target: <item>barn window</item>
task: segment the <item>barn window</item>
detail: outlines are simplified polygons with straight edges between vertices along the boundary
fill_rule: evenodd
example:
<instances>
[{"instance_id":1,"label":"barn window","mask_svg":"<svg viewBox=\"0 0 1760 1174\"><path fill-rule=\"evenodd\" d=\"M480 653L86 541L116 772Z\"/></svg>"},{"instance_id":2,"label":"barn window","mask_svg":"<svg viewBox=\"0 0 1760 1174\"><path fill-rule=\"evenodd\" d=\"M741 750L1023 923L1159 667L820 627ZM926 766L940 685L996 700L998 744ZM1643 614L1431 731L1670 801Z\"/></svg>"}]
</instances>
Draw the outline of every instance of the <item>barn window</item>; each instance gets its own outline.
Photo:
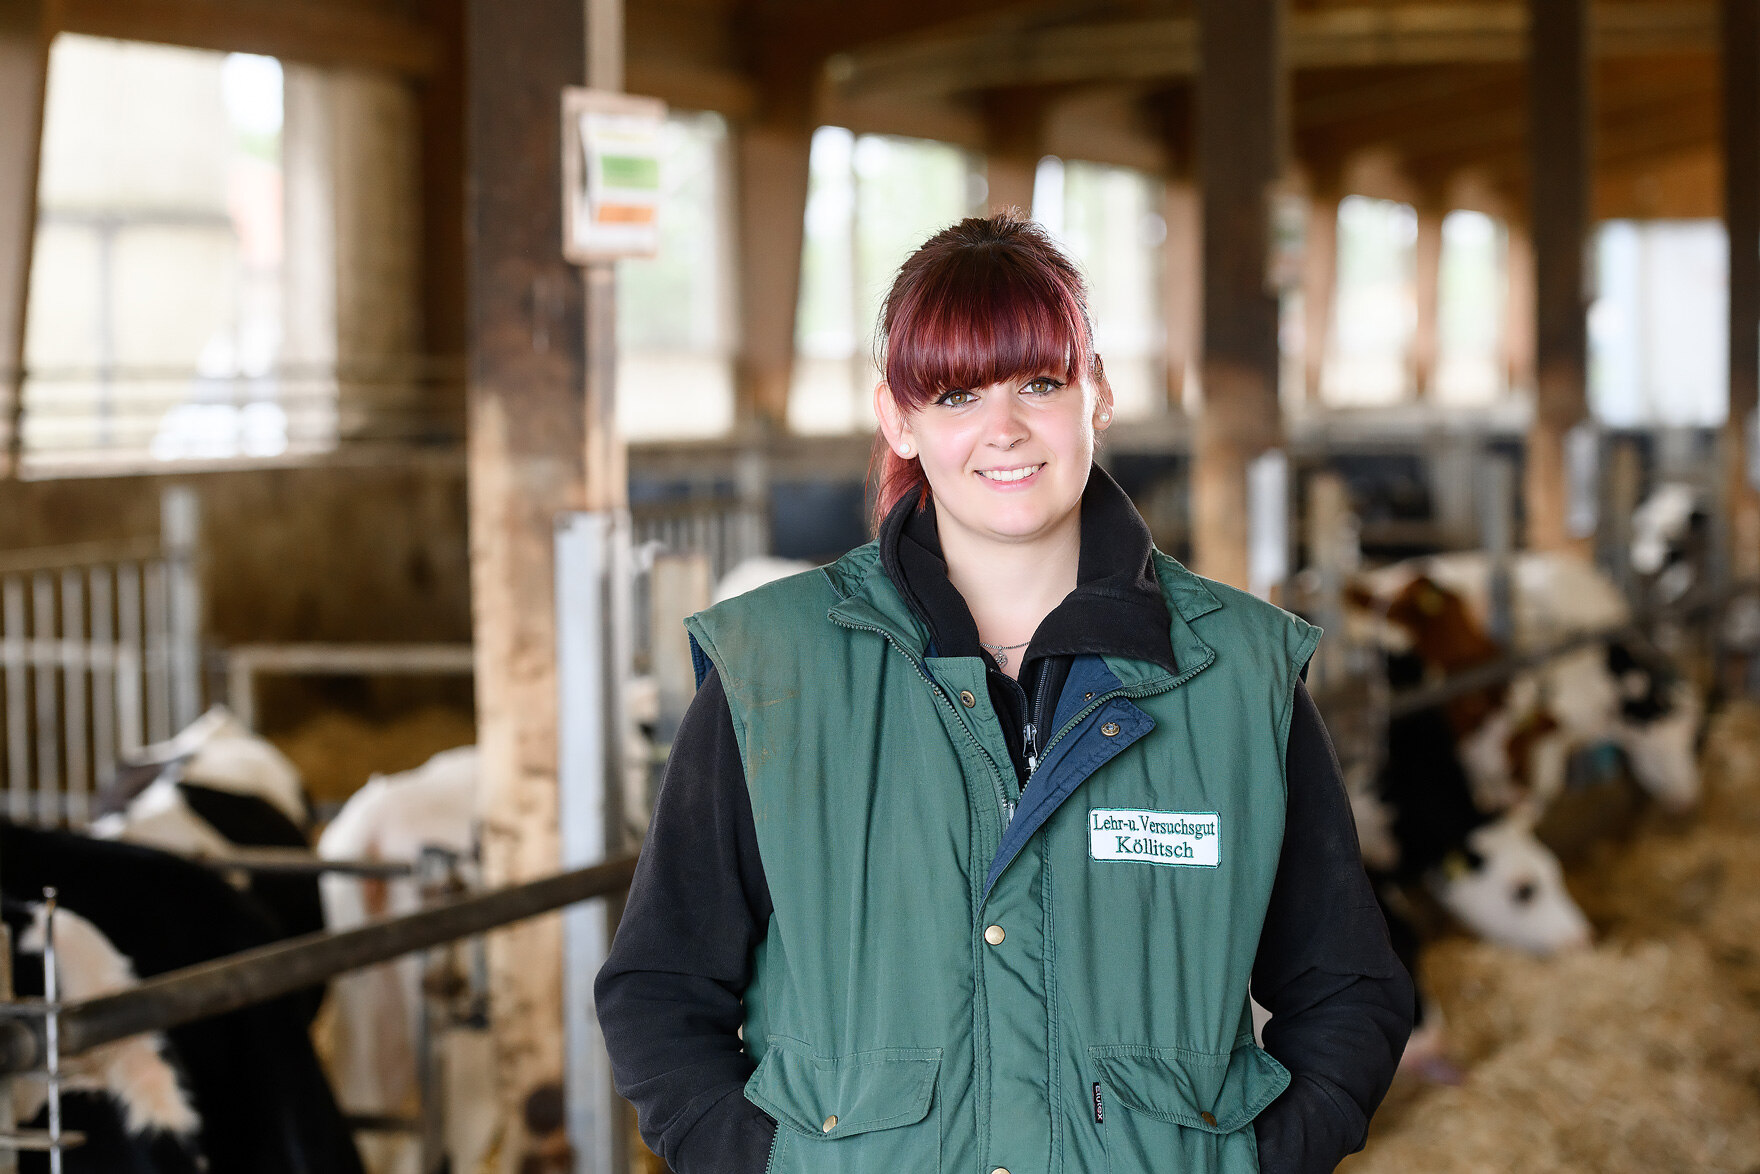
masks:
<instances>
[{"instance_id":1,"label":"barn window","mask_svg":"<svg viewBox=\"0 0 1760 1174\"><path fill-rule=\"evenodd\" d=\"M103 458L272 456L330 442L333 411L283 372L282 67L272 58L221 54L62 35L52 48L26 338L23 445L26 460L40 467Z\"/></svg>"},{"instance_id":2,"label":"barn window","mask_svg":"<svg viewBox=\"0 0 1760 1174\"><path fill-rule=\"evenodd\" d=\"M1160 212L1164 196L1160 182L1133 169L1046 157L1040 164L1034 187L1034 216L1055 234L1081 266L1090 286L1090 308L1095 324L1096 344L1115 395L1117 415L1123 419L1146 417L1160 412L1166 403L1165 330L1161 299L1163 250L1168 228Z\"/></svg>"},{"instance_id":3,"label":"barn window","mask_svg":"<svg viewBox=\"0 0 1760 1174\"><path fill-rule=\"evenodd\" d=\"M1598 296L1589 317L1591 347L1590 404L1599 422L1612 427L1718 426L1728 412L1727 237L1721 221L1622 221L1602 224L1596 246Z\"/></svg>"},{"instance_id":4,"label":"barn window","mask_svg":"<svg viewBox=\"0 0 1760 1174\"><path fill-rule=\"evenodd\" d=\"M978 199L973 158L957 147L933 141L875 135L856 135L839 127L821 127L813 136L796 332L796 358L788 412L790 429L803 433L848 433L874 427L870 396L877 374L873 360L874 331L888 283L905 257L933 233L969 214Z\"/></svg>"},{"instance_id":5,"label":"barn window","mask_svg":"<svg viewBox=\"0 0 1760 1174\"><path fill-rule=\"evenodd\" d=\"M1406 398L1411 384L1408 356L1416 320L1415 277L1416 211L1408 204L1350 195L1340 201L1338 212L1335 321L1321 382L1322 399L1338 407L1392 404Z\"/></svg>"},{"instance_id":6,"label":"barn window","mask_svg":"<svg viewBox=\"0 0 1760 1174\"><path fill-rule=\"evenodd\" d=\"M719 114L673 112L663 130L661 247L657 257L621 261L618 270L618 420L625 435L634 441L721 435L731 428L734 414L733 361L734 338L729 185L726 124Z\"/></svg>"},{"instance_id":7,"label":"barn window","mask_svg":"<svg viewBox=\"0 0 1760 1174\"><path fill-rule=\"evenodd\" d=\"M1443 219L1438 299L1438 355L1433 397L1439 403L1467 406L1487 406L1505 397L1508 381L1503 343L1507 296L1507 236L1502 223L1482 213L1456 209Z\"/></svg>"},{"instance_id":8,"label":"barn window","mask_svg":"<svg viewBox=\"0 0 1760 1174\"><path fill-rule=\"evenodd\" d=\"M41 473L195 460L294 458L326 451L342 440L406 441L438 439L440 392L458 390L457 374L421 358L417 104L409 84L387 73L283 65L272 58L62 35L51 49L36 236L26 328L23 442L25 463Z\"/></svg>"}]
</instances>

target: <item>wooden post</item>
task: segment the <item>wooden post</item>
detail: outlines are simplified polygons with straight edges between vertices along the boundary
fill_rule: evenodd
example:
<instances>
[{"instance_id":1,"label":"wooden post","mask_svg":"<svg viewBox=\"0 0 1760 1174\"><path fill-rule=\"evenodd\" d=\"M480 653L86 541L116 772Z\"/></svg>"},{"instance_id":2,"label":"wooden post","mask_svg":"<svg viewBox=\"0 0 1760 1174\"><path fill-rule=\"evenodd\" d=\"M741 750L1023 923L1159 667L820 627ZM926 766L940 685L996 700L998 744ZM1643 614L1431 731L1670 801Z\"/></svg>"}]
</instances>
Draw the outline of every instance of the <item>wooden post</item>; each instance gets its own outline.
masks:
<instances>
[{"instance_id":1,"label":"wooden post","mask_svg":"<svg viewBox=\"0 0 1760 1174\"><path fill-rule=\"evenodd\" d=\"M1725 161L1725 214L1729 245L1729 408L1723 440L1728 569L1734 578L1760 574L1760 502L1746 475L1757 403L1760 398L1760 4L1755 0L1721 0L1724 89L1723 126Z\"/></svg>"},{"instance_id":2,"label":"wooden post","mask_svg":"<svg viewBox=\"0 0 1760 1174\"><path fill-rule=\"evenodd\" d=\"M328 105L335 306L335 343L338 372L338 431L344 441L405 441L419 425L423 405L413 359L420 345L421 273L419 129L417 99L409 81L376 71L340 69L326 71L321 82Z\"/></svg>"},{"instance_id":3,"label":"wooden post","mask_svg":"<svg viewBox=\"0 0 1760 1174\"><path fill-rule=\"evenodd\" d=\"M1511 218L1507 225L1504 263L1506 288L1504 328L1502 332L1503 363L1510 390L1530 394L1535 380L1535 319L1534 260L1532 239L1525 222Z\"/></svg>"},{"instance_id":4,"label":"wooden post","mask_svg":"<svg viewBox=\"0 0 1760 1174\"><path fill-rule=\"evenodd\" d=\"M1552 550L1572 545L1567 523L1569 490L1565 451L1565 435L1586 415L1587 313L1584 276L1590 189L1590 111L1588 45L1588 0L1530 0L1529 92L1531 213L1535 272L1536 405L1527 444L1524 495L1527 508L1527 547Z\"/></svg>"},{"instance_id":5,"label":"wooden post","mask_svg":"<svg viewBox=\"0 0 1760 1174\"><path fill-rule=\"evenodd\" d=\"M737 202L737 278L739 286L740 341L736 365L736 423L740 431L785 431L795 348L795 333L812 131L805 98L766 113L765 117L733 128Z\"/></svg>"},{"instance_id":6,"label":"wooden post","mask_svg":"<svg viewBox=\"0 0 1760 1174\"><path fill-rule=\"evenodd\" d=\"M1004 88L984 92L982 103L987 210L992 214L1013 207L1031 216L1046 101L1043 91L1038 89Z\"/></svg>"},{"instance_id":7,"label":"wooden post","mask_svg":"<svg viewBox=\"0 0 1760 1174\"><path fill-rule=\"evenodd\" d=\"M429 365L423 385L426 424L441 436L462 435L464 401L456 374L468 345L467 310L466 175L464 45L464 0L420 0L417 11L435 32L440 54L439 68L419 84L421 221L419 243L422 349Z\"/></svg>"},{"instance_id":8,"label":"wooden post","mask_svg":"<svg viewBox=\"0 0 1760 1174\"><path fill-rule=\"evenodd\" d=\"M1248 537L1241 521L1248 516L1247 472L1253 459L1280 443L1282 431L1278 397L1278 305L1267 287L1269 196L1281 169L1285 90L1280 61L1281 3L1277 0L1198 0L1201 71L1198 81L1197 154L1202 186L1203 248L1203 412L1197 424L1193 486L1193 548L1196 570L1244 589L1248 581Z\"/></svg>"},{"instance_id":9,"label":"wooden post","mask_svg":"<svg viewBox=\"0 0 1760 1174\"><path fill-rule=\"evenodd\" d=\"M1202 233L1200 199L1195 185L1186 178L1170 178L1166 184L1163 213L1167 228L1163 272L1163 292L1166 321L1166 401L1170 412L1194 407L1187 388L1188 374L1197 371L1202 351Z\"/></svg>"},{"instance_id":10,"label":"wooden post","mask_svg":"<svg viewBox=\"0 0 1760 1174\"><path fill-rule=\"evenodd\" d=\"M0 112L0 193L0 477L16 475L22 444L22 381L26 308L36 221L37 182L43 121L50 28L47 0L11 0L0 8Z\"/></svg>"},{"instance_id":11,"label":"wooden post","mask_svg":"<svg viewBox=\"0 0 1760 1174\"><path fill-rule=\"evenodd\" d=\"M498 0L469 0L467 15L471 338L468 396L469 495L485 881L499 886L550 873L558 867L558 720L553 535L558 515L585 507L583 401L586 357L583 278L562 256L560 90L584 79L583 5L577 0L527 0L514 20ZM524 1108L531 1093L563 1083L562 941L558 917L544 917L500 932L489 939L490 994L497 1035L498 1119L516 1166L527 1145Z\"/></svg>"},{"instance_id":12,"label":"wooden post","mask_svg":"<svg viewBox=\"0 0 1760 1174\"><path fill-rule=\"evenodd\" d=\"M1434 395L1436 370L1439 361L1440 339L1439 324L1441 263L1444 212L1432 206L1424 206L1419 209L1414 255L1415 321L1410 354L1412 385L1416 398L1427 399Z\"/></svg>"},{"instance_id":13,"label":"wooden post","mask_svg":"<svg viewBox=\"0 0 1760 1174\"><path fill-rule=\"evenodd\" d=\"M1320 404L1324 368L1332 330L1337 278L1337 237L1338 199L1327 197L1313 199L1310 204L1304 248L1302 281L1303 299L1303 391L1305 400L1312 404Z\"/></svg>"}]
</instances>

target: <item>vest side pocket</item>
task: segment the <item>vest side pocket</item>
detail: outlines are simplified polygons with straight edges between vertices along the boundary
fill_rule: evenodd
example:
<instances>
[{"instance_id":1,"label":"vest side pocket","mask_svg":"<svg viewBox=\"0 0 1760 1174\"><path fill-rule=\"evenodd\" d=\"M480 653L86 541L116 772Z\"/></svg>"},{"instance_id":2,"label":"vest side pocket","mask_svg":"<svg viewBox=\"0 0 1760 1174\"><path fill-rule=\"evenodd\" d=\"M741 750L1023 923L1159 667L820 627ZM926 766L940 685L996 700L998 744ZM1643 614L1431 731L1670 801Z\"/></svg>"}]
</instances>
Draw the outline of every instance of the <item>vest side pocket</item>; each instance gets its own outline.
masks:
<instances>
[{"instance_id":1,"label":"vest side pocket","mask_svg":"<svg viewBox=\"0 0 1760 1174\"><path fill-rule=\"evenodd\" d=\"M1287 1087L1291 1077L1279 1062L1248 1039L1225 1054L1131 1045L1091 1046L1088 1057L1104 1090L1106 1110L1104 1123L1099 1126L1111 1174L1148 1174L1171 1169L1242 1174L1258 1174L1256 1139L1250 1122Z\"/></svg>"},{"instance_id":2,"label":"vest side pocket","mask_svg":"<svg viewBox=\"0 0 1760 1174\"><path fill-rule=\"evenodd\" d=\"M942 1049L880 1049L835 1056L817 1055L802 1041L772 1035L763 1059L745 1087L745 1097L778 1121L778 1131L768 1167L769 1174L861 1174L902 1171L936 1174L940 1168L940 1117L936 1094Z\"/></svg>"}]
</instances>

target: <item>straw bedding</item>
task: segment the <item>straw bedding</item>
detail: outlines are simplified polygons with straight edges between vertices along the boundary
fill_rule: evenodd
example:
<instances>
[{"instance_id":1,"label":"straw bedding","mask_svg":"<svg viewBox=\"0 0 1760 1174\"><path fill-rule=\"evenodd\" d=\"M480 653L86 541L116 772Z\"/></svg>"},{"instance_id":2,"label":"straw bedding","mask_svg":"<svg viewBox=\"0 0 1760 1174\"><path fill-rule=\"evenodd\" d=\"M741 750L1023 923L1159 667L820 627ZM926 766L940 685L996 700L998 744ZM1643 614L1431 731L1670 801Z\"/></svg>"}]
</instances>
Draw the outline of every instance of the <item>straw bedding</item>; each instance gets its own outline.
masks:
<instances>
[{"instance_id":1,"label":"straw bedding","mask_svg":"<svg viewBox=\"0 0 1760 1174\"><path fill-rule=\"evenodd\" d=\"M1703 810L1688 822L1645 816L1627 839L1600 844L1569 874L1570 887L1598 929L1599 944L1591 951L1548 960L1531 959L1458 936L1438 941L1425 952L1426 982L1445 1019L1449 1051L1467 1073L1459 1087L1398 1087L1377 1119L1367 1151L1342 1166L1351 1174L1594 1171L1610 1174L1700 1171L1760 1172L1760 707L1734 706L1714 720L1703 758L1707 791Z\"/></svg>"}]
</instances>

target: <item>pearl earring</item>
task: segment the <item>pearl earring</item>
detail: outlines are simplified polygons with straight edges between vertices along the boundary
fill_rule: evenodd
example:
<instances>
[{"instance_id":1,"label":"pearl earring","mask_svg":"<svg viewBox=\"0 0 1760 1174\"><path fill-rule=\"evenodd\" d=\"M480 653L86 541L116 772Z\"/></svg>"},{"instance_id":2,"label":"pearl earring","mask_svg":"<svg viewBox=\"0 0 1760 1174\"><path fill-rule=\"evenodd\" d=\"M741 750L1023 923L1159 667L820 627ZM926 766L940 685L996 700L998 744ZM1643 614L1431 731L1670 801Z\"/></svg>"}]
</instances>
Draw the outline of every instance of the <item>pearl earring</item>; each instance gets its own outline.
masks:
<instances>
[{"instance_id":1,"label":"pearl earring","mask_svg":"<svg viewBox=\"0 0 1760 1174\"><path fill-rule=\"evenodd\" d=\"M908 459L913 455L913 447L907 443L899 446L898 451L900 457Z\"/></svg>"}]
</instances>

